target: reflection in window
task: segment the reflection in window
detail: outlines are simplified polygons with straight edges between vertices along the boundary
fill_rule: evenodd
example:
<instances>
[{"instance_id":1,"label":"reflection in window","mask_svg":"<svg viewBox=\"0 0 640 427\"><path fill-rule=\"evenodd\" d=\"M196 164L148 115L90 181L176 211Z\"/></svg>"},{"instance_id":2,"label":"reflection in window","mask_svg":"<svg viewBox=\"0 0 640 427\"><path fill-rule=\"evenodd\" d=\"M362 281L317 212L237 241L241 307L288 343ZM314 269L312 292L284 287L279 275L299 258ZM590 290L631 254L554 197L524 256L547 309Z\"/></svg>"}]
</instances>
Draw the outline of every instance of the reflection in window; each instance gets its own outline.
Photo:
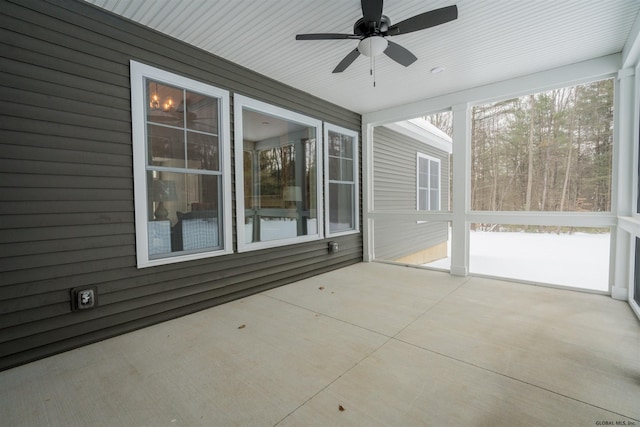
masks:
<instances>
[{"instance_id":1,"label":"reflection in window","mask_svg":"<svg viewBox=\"0 0 640 427\"><path fill-rule=\"evenodd\" d=\"M276 115L241 106L242 124L242 172L243 207L238 211L244 213L244 228L239 235L244 235L243 241L239 242L239 250L243 249L245 244L261 247L259 243L272 242L271 246L279 244L278 242L287 243L287 239L300 239L306 236L319 236L318 219L318 170L317 163L318 149L316 140L318 129L318 125L305 123L304 117L295 120L286 118L288 112L267 105L266 110L275 110ZM242 221L242 213L238 218Z\"/></svg>"},{"instance_id":2,"label":"reflection in window","mask_svg":"<svg viewBox=\"0 0 640 427\"><path fill-rule=\"evenodd\" d=\"M149 259L157 259L175 255L222 249L223 236L219 231L222 224L222 179L219 140L219 99L150 79L145 79L147 154L146 179L147 188L148 252Z\"/></svg>"},{"instance_id":3,"label":"reflection in window","mask_svg":"<svg viewBox=\"0 0 640 427\"><path fill-rule=\"evenodd\" d=\"M358 230L358 223L356 203L357 191L357 182L356 178L357 168L356 156L357 152L357 133L349 130L326 124L325 130L327 149L328 175L327 202L328 224L328 234L334 234Z\"/></svg>"}]
</instances>

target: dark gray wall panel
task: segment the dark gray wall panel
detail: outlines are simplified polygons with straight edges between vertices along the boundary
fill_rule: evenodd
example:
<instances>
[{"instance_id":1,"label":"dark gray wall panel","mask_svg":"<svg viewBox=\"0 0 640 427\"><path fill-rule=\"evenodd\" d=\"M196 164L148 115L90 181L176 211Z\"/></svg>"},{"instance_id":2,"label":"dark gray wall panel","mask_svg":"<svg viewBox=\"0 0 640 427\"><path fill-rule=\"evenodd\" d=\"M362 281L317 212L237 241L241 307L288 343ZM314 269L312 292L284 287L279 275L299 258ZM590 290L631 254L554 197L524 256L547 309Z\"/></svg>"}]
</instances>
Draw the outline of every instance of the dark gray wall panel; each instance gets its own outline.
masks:
<instances>
[{"instance_id":1,"label":"dark gray wall panel","mask_svg":"<svg viewBox=\"0 0 640 427\"><path fill-rule=\"evenodd\" d=\"M362 257L362 234L337 237L341 252L328 255L327 240L144 269L136 269L129 65L131 59L226 89L359 132L362 118L358 115L87 4L77 0L0 0L0 62L2 73L0 84L0 370L216 305L361 261ZM79 286L97 286L100 306L85 312L70 311L70 289Z\"/></svg>"}]
</instances>

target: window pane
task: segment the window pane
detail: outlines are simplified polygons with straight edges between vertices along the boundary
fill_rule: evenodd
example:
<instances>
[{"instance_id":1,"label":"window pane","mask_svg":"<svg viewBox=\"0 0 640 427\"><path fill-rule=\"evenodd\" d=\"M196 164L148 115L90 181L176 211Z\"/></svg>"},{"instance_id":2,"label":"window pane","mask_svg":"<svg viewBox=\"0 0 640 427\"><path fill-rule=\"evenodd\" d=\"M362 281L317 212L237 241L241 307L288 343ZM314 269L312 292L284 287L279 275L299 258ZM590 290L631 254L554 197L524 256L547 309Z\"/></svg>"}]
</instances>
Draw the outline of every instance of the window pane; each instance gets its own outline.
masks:
<instances>
[{"instance_id":1,"label":"window pane","mask_svg":"<svg viewBox=\"0 0 640 427\"><path fill-rule=\"evenodd\" d=\"M350 137L346 135L341 135L342 137L342 145L341 156L348 159L353 159L353 152L354 138Z\"/></svg>"},{"instance_id":2,"label":"window pane","mask_svg":"<svg viewBox=\"0 0 640 427\"><path fill-rule=\"evenodd\" d=\"M430 190L430 199L429 210L430 210L434 211L439 210L439 192L436 188L436 190L431 189L433 190Z\"/></svg>"},{"instance_id":3,"label":"window pane","mask_svg":"<svg viewBox=\"0 0 640 427\"><path fill-rule=\"evenodd\" d=\"M428 188L429 186L429 177L428 173L424 172L420 172L419 175L419 181L418 186L422 188Z\"/></svg>"},{"instance_id":4,"label":"window pane","mask_svg":"<svg viewBox=\"0 0 640 427\"><path fill-rule=\"evenodd\" d=\"M437 190L439 187L439 182L440 174L439 169L436 162L431 162L430 175L430 180L429 185L432 190Z\"/></svg>"},{"instance_id":5,"label":"window pane","mask_svg":"<svg viewBox=\"0 0 640 427\"><path fill-rule=\"evenodd\" d=\"M330 232L334 233L354 229L355 225L353 202L353 184L330 184L329 189L329 195L330 199L329 204Z\"/></svg>"},{"instance_id":6,"label":"window pane","mask_svg":"<svg viewBox=\"0 0 640 427\"><path fill-rule=\"evenodd\" d=\"M328 151L330 156L342 157L352 159L353 157L353 152L354 138L347 135L344 135L333 131L329 131L328 134L329 138L328 145Z\"/></svg>"},{"instance_id":7,"label":"window pane","mask_svg":"<svg viewBox=\"0 0 640 427\"><path fill-rule=\"evenodd\" d=\"M304 132L310 135L313 134L313 137L303 138L302 142L304 155L304 172L302 180L304 184L303 196L305 209L308 209L309 219L306 221L310 223L308 232L304 234L317 234L317 193L318 189L317 176L317 161L316 150L315 129L310 127Z\"/></svg>"},{"instance_id":8,"label":"window pane","mask_svg":"<svg viewBox=\"0 0 640 427\"><path fill-rule=\"evenodd\" d=\"M611 212L611 190L613 134L613 79L558 89L474 107L472 114L472 209L495 211L542 211Z\"/></svg>"},{"instance_id":9,"label":"window pane","mask_svg":"<svg viewBox=\"0 0 640 427\"><path fill-rule=\"evenodd\" d=\"M429 206L428 205L428 197L429 193L427 189L420 189L418 193L419 195L419 210L428 210Z\"/></svg>"},{"instance_id":10,"label":"window pane","mask_svg":"<svg viewBox=\"0 0 640 427\"><path fill-rule=\"evenodd\" d=\"M258 188L255 195L257 196L259 201L258 206L268 208L280 207L285 196L288 201L299 201L301 194L284 194L285 187L290 187L295 185L295 150L293 145L259 151L259 175ZM297 199L290 199L293 197Z\"/></svg>"},{"instance_id":11,"label":"window pane","mask_svg":"<svg viewBox=\"0 0 640 427\"><path fill-rule=\"evenodd\" d=\"M187 168L194 169L203 169L216 171L219 170L219 152L218 137L210 135L192 132L187 132L187 153L188 159L187 164Z\"/></svg>"},{"instance_id":12,"label":"window pane","mask_svg":"<svg viewBox=\"0 0 640 427\"><path fill-rule=\"evenodd\" d=\"M243 110L244 168L245 172L252 168L252 173L244 173L245 205L245 234L247 243L285 239L314 234L318 234L316 198L317 186L316 178L317 168L315 141L315 127L300 124L277 117L248 110ZM251 166L254 155L257 160L257 169Z\"/></svg>"},{"instance_id":13,"label":"window pane","mask_svg":"<svg viewBox=\"0 0 640 427\"><path fill-rule=\"evenodd\" d=\"M341 170L340 165L340 159L335 157L329 157L329 179L332 180L341 180L342 178Z\"/></svg>"},{"instance_id":14,"label":"window pane","mask_svg":"<svg viewBox=\"0 0 640 427\"><path fill-rule=\"evenodd\" d=\"M183 100L183 90L175 87L156 82L151 80L147 80L146 90L147 106L147 121L162 124L184 128L184 115L182 110Z\"/></svg>"},{"instance_id":15,"label":"window pane","mask_svg":"<svg viewBox=\"0 0 640 427\"><path fill-rule=\"evenodd\" d=\"M335 156L340 157L342 150L342 142L341 135L335 132L329 131L328 151L330 156Z\"/></svg>"},{"instance_id":16,"label":"window pane","mask_svg":"<svg viewBox=\"0 0 640 427\"><path fill-rule=\"evenodd\" d=\"M342 167L342 174L341 179L342 181L346 181L353 182L354 177L353 166L353 161L349 159L343 159L341 163Z\"/></svg>"},{"instance_id":17,"label":"window pane","mask_svg":"<svg viewBox=\"0 0 640 427\"><path fill-rule=\"evenodd\" d=\"M245 209L252 209L258 205L254 204L253 189L253 183L257 182L254 178L254 157L251 151L243 150L243 158L244 166L243 164L244 178L244 203Z\"/></svg>"},{"instance_id":18,"label":"window pane","mask_svg":"<svg viewBox=\"0 0 640 427\"><path fill-rule=\"evenodd\" d=\"M423 157L419 157L418 159L419 165L419 169L420 173L424 174L428 174L429 172L429 160Z\"/></svg>"},{"instance_id":19,"label":"window pane","mask_svg":"<svg viewBox=\"0 0 640 427\"><path fill-rule=\"evenodd\" d=\"M148 151L149 157L148 161L149 165L157 166L176 167L185 168L184 131L151 124L147 126L148 142Z\"/></svg>"},{"instance_id":20,"label":"window pane","mask_svg":"<svg viewBox=\"0 0 640 427\"><path fill-rule=\"evenodd\" d=\"M345 158L341 158L329 156L329 179L336 181L346 181L353 182L354 178L353 164L353 160Z\"/></svg>"},{"instance_id":21,"label":"window pane","mask_svg":"<svg viewBox=\"0 0 640 427\"><path fill-rule=\"evenodd\" d=\"M181 252L195 252L220 248L222 244L221 238L221 207L220 177L216 175L203 175L149 171L147 175L148 213L148 242L150 255L165 255Z\"/></svg>"},{"instance_id":22,"label":"window pane","mask_svg":"<svg viewBox=\"0 0 640 427\"><path fill-rule=\"evenodd\" d=\"M187 91L186 94L186 106L187 128L192 130L196 130L214 134L218 134L218 99Z\"/></svg>"}]
</instances>

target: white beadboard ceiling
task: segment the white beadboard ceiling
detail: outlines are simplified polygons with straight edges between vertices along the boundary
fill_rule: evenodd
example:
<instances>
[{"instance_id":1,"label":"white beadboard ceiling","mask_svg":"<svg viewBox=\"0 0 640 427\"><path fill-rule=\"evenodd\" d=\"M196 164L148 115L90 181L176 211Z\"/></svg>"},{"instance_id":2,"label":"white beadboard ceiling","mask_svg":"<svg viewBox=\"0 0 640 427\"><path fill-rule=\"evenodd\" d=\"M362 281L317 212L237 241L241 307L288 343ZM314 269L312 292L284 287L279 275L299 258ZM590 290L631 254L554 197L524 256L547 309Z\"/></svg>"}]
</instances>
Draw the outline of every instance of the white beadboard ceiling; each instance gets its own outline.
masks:
<instances>
[{"instance_id":1,"label":"white beadboard ceiling","mask_svg":"<svg viewBox=\"0 0 640 427\"><path fill-rule=\"evenodd\" d=\"M352 33L354 24L361 16L360 0L86 0L100 7L198 47L269 77L359 113L365 113L578 62L622 51L640 8L640 0L385 0L383 12L394 24L422 12L456 4L460 13L457 20L433 28L390 38L415 54L419 60L406 68L383 55L376 58L376 88L369 73L370 59L361 55L344 73L331 74L343 57L357 46L357 40L295 41L295 35L301 33ZM444 72L435 75L429 71L435 67L444 67Z\"/></svg>"}]
</instances>

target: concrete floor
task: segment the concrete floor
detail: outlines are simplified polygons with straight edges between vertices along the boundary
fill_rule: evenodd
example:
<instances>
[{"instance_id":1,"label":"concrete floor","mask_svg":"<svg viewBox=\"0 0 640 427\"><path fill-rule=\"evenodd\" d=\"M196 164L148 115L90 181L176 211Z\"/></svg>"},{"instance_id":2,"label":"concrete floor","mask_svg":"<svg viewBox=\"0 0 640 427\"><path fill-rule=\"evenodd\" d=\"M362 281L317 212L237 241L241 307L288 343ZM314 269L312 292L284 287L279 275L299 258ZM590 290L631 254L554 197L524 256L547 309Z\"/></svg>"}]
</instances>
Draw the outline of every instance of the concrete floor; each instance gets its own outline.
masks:
<instances>
[{"instance_id":1,"label":"concrete floor","mask_svg":"<svg viewBox=\"0 0 640 427\"><path fill-rule=\"evenodd\" d=\"M640 425L640 324L626 303L603 296L476 278L453 277L443 273L377 263L352 266L52 357L0 373L0 426L339 426L456 426L589 426L621 423Z\"/></svg>"}]
</instances>

